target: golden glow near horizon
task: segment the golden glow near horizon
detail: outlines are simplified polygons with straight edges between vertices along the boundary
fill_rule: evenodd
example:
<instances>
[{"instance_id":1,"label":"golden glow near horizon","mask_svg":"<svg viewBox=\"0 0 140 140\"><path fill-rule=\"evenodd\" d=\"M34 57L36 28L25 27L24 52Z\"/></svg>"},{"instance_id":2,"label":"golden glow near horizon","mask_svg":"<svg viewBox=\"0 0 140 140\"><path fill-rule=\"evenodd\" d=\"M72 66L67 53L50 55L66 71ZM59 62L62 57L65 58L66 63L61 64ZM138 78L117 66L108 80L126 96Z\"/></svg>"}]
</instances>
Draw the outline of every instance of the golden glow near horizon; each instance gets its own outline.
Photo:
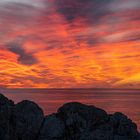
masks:
<instances>
[{"instance_id":1,"label":"golden glow near horizon","mask_svg":"<svg viewBox=\"0 0 140 140\"><path fill-rule=\"evenodd\" d=\"M78 88L82 87L86 88L90 87L103 88L140 88L140 11L140 1L138 0L133 1L129 0L123 1L119 0L109 1L110 0L100 1L92 0L83 2L83 0L62 0L58 1L54 0L40 0L33 3L33 0L23 3L17 0L9 0L6 2L0 2L0 41L1 39L0 48L0 87L15 88L23 87L54 88ZM85 7L81 8L83 5L87 5Z\"/></svg>"}]
</instances>

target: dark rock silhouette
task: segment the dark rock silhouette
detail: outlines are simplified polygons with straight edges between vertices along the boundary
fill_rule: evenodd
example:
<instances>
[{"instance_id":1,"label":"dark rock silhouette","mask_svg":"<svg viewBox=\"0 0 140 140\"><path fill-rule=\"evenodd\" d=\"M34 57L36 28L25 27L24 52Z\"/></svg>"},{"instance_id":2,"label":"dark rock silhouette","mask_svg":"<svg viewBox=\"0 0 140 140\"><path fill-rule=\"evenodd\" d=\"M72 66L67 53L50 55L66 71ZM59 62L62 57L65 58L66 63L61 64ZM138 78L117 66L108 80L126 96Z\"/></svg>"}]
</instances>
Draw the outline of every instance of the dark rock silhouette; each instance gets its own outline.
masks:
<instances>
[{"instance_id":1,"label":"dark rock silhouette","mask_svg":"<svg viewBox=\"0 0 140 140\"><path fill-rule=\"evenodd\" d=\"M23 101L17 104L0 94L0 140L140 140L140 133L138 132L136 124L125 115L119 112L112 114L108 114L103 110L94 106L85 105L80 103L75 102L66 104L59 108L57 112L48 116L44 116L42 109L38 105L33 102L29 101Z\"/></svg>"},{"instance_id":2,"label":"dark rock silhouette","mask_svg":"<svg viewBox=\"0 0 140 140\"><path fill-rule=\"evenodd\" d=\"M13 114L13 118L15 125L15 129L17 136L19 140L21 139L22 140L34 140L38 135L38 133L42 124L42 122L44 118L43 111L38 106L38 105L30 101L23 101L21 102L16 105L15 105Z\"/></svg>"}]
</instances>

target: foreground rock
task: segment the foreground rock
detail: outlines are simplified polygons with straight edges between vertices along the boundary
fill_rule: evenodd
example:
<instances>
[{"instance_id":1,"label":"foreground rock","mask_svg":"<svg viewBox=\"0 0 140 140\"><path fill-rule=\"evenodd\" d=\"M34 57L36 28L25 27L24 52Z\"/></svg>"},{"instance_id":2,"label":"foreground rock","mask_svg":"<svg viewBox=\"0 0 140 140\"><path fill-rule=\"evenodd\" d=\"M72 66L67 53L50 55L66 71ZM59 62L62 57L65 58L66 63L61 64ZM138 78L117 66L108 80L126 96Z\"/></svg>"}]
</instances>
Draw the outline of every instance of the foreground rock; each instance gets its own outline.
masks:
<instances>
[{"instance_id":1,"label":"foreground rock","mask_svg":"<svg viewBox=\"0 0 140 140\"><path fill-rule=\"evenodd\" d=\"M43 111L36 104L30 101L23 101L21 102L16 105L15 105L13 114L13 118L15 125L15 129L17 136L19 140L35 140L38 135L38 133L42 124L44 118Z\"/></svg>"},{"instance_id":2,"label":"foreground rock","mask_svg":"<svg viewBox=\"0 0 140 140\"><path fill-rule=\"evenodd\" d=\"M140 140L140 134L137 130L137 127L135 123L131 121L128 117L123 114L118 112L114 114L110 115L105 112L105 111L94 106L89 106L79 103L75 102L66 104L59 108L57 113L44 117L42 109L38 105L33 102L29 101L23 101L17 104L14 104L13 101L9 100L0 93L0 140Z\"/></svg>"}]
</instances>

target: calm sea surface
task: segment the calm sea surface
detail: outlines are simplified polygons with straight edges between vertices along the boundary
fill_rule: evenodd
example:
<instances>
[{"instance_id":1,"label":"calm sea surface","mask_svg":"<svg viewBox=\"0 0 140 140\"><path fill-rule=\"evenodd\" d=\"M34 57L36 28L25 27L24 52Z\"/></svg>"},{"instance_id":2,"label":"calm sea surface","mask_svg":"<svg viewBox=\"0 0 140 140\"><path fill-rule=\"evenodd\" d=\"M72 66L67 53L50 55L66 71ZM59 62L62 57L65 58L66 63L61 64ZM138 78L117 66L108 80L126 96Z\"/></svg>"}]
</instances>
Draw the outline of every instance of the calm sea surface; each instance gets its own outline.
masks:
<instances>
[{"instance_id":1,"label":"calm sea surface","mask_svg":"<svg viewBox=\"0 0 140 140\"><path fill-rule=\"evenodd\" d=\"M67 102L73 102L77 101L83 103L94 105L101 108L105 109L108 113L112 113L117 111L122 112L126 114L138 124L139 130L140 128L140 90L109 90L81 89L50 89L52 90L44 89L0 89L0 93L4 94L9 98L15 101L16 103L22 100L30 100L34 101L40 105L44 110L44 114L49 114L56 111L58 107Z\"/></svg>"}]
</instances>

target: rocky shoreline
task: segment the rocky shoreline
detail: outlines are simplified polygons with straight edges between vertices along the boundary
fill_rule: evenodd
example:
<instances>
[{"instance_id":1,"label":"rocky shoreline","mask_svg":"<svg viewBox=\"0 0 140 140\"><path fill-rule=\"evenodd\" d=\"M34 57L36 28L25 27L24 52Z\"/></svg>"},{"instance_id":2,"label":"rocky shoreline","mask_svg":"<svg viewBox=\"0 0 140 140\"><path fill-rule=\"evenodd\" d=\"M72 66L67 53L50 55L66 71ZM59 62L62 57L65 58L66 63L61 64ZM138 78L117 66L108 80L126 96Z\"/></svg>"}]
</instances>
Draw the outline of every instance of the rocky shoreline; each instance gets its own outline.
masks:
<instances>
[{"instance_id":1,"label":"rocky shoreline","mask_svg":"<svg viewBox=\"0 0 140 140\"><path fill-rule=\"evenodd\" d=\"M125 115L121 113L117 112L113 114L108 114L103 110L94 106L85 105L80 103L75 102L71 103L64 104L63 106L58 109L57 113L52 114L45 117L42 110L35 102L25 100L17 104L7 98L0 93L0 140L140 140L140 134L137 129L137 125Z\"/></svg>"}]
</instances>

